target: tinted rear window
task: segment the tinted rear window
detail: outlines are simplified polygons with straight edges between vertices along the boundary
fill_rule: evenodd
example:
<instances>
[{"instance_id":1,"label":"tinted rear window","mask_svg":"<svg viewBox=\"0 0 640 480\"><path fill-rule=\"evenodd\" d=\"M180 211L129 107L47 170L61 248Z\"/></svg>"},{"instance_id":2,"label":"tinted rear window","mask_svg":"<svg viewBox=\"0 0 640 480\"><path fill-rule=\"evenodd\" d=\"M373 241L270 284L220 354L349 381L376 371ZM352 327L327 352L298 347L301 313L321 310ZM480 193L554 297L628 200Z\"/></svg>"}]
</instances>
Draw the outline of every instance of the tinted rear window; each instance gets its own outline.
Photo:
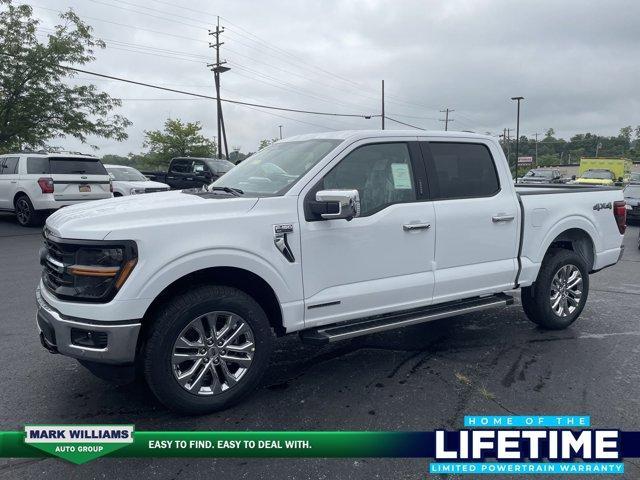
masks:
<instances>
[{"instance_id":1,"label":"tinted rear window","mask_svg":"<svg viewBox=\"0 0 640 480\"><path fill-rule=\"evenodd\" d=\"M47 157L27 157L27 174L50 174L49 160Z\"/></svg>"},{"instance_id":2,"label":"tinted rear window","mask_svg":"<svg viewBox=\"0 0 640 480\"><path fill-rule=\"evenodd\" d=\"M231 162L226 160L217 160L215 161L211 161L207 162L212 171L217 172L221 172L225 173L232 169L235 165Z\"/></svg>"},{"instance_id":3,"label":"tinted rear window","mask_svg":"<svg viewBox=\"0 0 640 480\"><path fill-rule=\"evenodd\" d=\"M13 174L17 173L17 168L19 157L5 157L3 165L2 159L0 159L0 170L0 174Z\"/></svg>"},{"instance_id":4,"label":"tinted rear window","mask_svg":"<svg viewBox=\"0 0 640 480\"><path fill-rule=\"evenodd\" d=\"M107 175L106 170L101 162L97 159L69 158L50 158L50 174L74 174L97 175Z\"/></svg>"},{"instance_id":5,"label":"tinted rear window","mask_svg":"<svg viewBox=\"0 0 640 480\"><path fill-rule=\"evenodd\" d=\"M433 157L433 167L429 170L436 170L429 172L429 182L433 199L442 199L492 196L499 191L499 182L493 159L487 147L481 144L457 143L428 143Z\"/></svg>"}]
</instances>

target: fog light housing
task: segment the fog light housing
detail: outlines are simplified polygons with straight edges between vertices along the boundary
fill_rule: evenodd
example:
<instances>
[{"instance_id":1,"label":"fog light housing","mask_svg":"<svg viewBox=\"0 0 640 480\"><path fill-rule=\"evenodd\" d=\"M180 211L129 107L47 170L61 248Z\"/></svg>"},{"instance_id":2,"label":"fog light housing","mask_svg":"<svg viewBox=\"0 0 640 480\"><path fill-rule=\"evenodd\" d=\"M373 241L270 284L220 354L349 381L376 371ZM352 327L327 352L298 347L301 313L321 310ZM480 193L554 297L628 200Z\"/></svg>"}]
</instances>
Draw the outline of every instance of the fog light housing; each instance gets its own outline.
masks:
<instances>
[{"instance_id":1,"label":"fog light housing","mask_svg":"<svg viewBox=\"0 0 640 480\"><path fill-rule=\"evenodd\" d=\"M83 347L102 349L106 348L108 341L106 332L102 332L75 328L71 328L71 340L72 344Z\"/></svg>"}]
</instances>

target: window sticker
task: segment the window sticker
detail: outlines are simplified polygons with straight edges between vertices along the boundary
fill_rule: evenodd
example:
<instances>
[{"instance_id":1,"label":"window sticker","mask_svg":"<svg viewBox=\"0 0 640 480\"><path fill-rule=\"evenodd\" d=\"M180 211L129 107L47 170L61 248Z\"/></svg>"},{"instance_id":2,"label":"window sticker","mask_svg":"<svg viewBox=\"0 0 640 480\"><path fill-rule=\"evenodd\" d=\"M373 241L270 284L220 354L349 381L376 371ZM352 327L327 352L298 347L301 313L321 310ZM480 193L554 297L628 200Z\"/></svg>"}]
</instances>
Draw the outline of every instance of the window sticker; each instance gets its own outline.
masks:
<instances>
[{"instance_id":1,"label":"window sticker","mask_svg":"<svg viewBox=\"0 0 640 480\"><path fill-rule=\"evenodd\" d=\"M411 180L409 169L409 165L405 163L392 163L391 168L393 177L394 187L396 190L412 189Z\"/></svg>"}]
</instances>

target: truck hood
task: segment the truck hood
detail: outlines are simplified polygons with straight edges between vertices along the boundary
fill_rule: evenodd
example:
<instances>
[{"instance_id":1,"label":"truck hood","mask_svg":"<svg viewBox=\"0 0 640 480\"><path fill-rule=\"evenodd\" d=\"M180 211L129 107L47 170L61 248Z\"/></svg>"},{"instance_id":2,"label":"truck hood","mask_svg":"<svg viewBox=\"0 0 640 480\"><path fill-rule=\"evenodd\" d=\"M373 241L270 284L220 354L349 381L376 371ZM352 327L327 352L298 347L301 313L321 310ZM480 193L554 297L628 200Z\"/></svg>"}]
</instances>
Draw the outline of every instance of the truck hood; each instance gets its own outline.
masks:
<instances>
[{"instance_id":1,"label":"truck hood","mask_svg":"<svg viewBox=\"0 0 640 480\"><path fill-rule=\"evenodd\" d=\"M613 181L612 180L602 179L594 179L580 178L575 179L575 183L581 184L602 185L613 185Z\"/></svg>"},{"instance_id":2,"label":"truck hood","mask_svg":"<svg viewBox=\"0 0 640 480\"><path fill-rule=\"evenodd\" d=\"M170 191L166 192L132 196L89 202L61 208L47 219L46 226L53 235L63 238L95 240L104 239L110 232L122 229L143 229L147 226L157 226L161 224L173 224L195 219L206 221L224 217L241 215L249 211L257 203L258 199L217 195L200 196L191 191Z\"/></svg>"},{"instance_id":3,"label":"truck hood","mask_svg":"<svg viewBox=\"0 0 640 480\"><path fill-rule=\"evenodd\" d=\"M519 182L520 183L551 183L551 179L550 178L536 177L522 177Z\"/></svg>"},{"instance_id":4,"label":"truck hood","mask_svg":"<svg viewBox=\"0 0 640 480\"><path fill-rule=\"evenodd\" d=\"M147 188L169 188L168 185L163 183L149 180L150 181L113 181L114 186L118 186L124 188L138 188L142 189Z\"/></svg>"}]
</instances>

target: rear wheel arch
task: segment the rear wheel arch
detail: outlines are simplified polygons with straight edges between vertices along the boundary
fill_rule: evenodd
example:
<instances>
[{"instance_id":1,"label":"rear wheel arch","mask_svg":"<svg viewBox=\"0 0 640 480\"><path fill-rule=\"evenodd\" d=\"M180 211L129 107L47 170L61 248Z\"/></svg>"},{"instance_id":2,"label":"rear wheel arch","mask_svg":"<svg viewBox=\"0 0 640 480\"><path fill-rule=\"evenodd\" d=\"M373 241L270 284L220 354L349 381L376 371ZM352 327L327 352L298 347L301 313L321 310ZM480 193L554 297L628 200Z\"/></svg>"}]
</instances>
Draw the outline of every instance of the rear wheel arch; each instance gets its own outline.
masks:
<instances>
[{"instance_id":1,"label":"rear wheel arch","mask_svg":"<svg viewBox=\"0 0 640 480\"><path fill-rule=\"evenodd\" d=\"M13 199L13 202L14 208L17 201L20 197L24 196L30 199L28 194L24 191L22 190L20 190L16 192Z\"/></svg>"},{"instance_id":2,"label":"rear wheel arch","mask_svg":"<svg viewBox=\"0 0 640 480\"><path fill-rule=\"evenodd\" d=\"M590 234L582 228L570 228L557 235L551 242L546 249L544 257L546 258L549 253L555 249L563 249L573 251L580 255L583 259L589 271L593 269L595 258L595 244Z\"/></svg>"}]
</instances>

